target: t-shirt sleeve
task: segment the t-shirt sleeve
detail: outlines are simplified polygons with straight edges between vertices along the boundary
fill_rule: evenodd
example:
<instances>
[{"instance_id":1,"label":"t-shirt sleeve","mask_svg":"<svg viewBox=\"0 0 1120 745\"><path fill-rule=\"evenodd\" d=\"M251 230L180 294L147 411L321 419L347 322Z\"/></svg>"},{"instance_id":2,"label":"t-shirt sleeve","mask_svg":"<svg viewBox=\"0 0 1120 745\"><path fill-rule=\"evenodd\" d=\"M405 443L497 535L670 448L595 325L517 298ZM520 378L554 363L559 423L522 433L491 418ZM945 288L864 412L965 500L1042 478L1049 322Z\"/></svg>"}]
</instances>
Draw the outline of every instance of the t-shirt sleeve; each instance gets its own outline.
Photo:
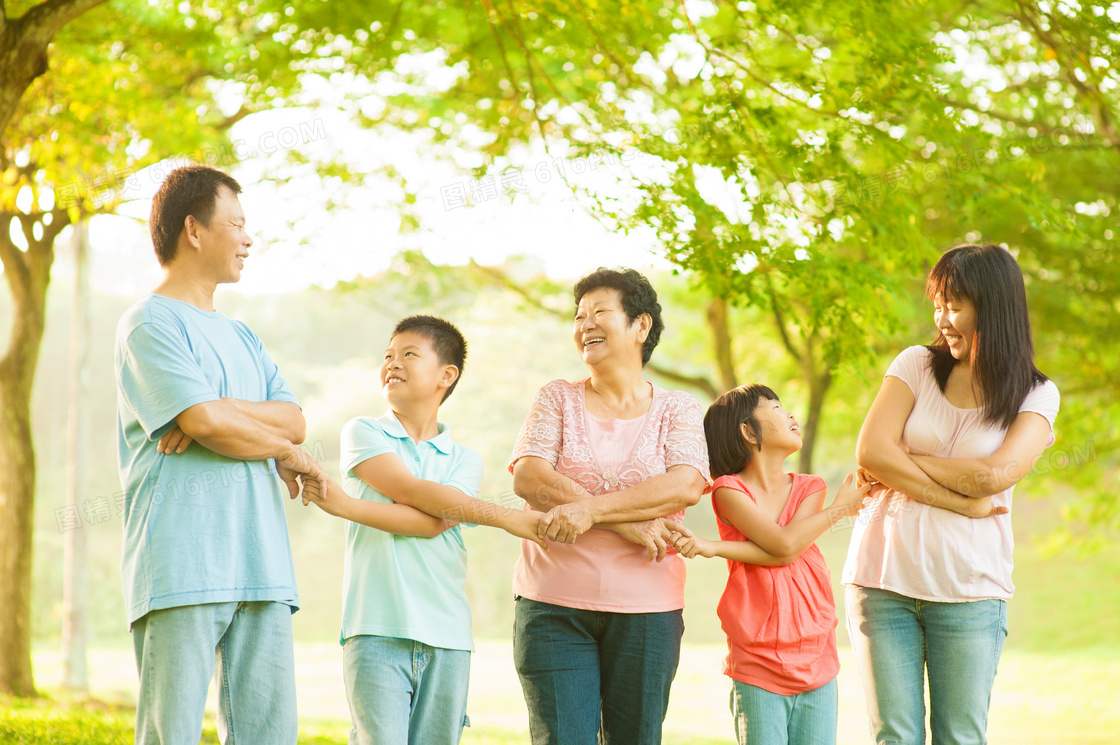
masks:
<instances>
[{"instance_id":1,"label":"t-shirt sleeve","mask_svg":"<svg viewBox=\"0 0 1120 745\"><path fill-rule=\"evenodd\" d=\"M463 448L464 453L458 464L445 480L444 484L458 489L470 497L477 497L480 491L483 474L483 460L478 453L468 448Z\"/></svg>"},{"instance_id":2,"label":"t-shirt sleeve","mask_svg":"<svg viewBox=\"0 0 1120 745\"><path fill-rule=\"evenodd\" d=\"M693 396L679 391L675 396L676 405L668 408L669 420L668 424L669 430L665 439L665 469L679 465L692 466L702 475L706 482L710 481L709 470L709 461L703 425L703 417L700 406Z\"/></svg>"},{"instance_id":3,"label":"t-shirt sleeve","mask_svg":"<svg viewBox=\"0 0 1120 745\"><path fill-rule=\"evenodd\" d=\"M349 421L344 427L340 436L340 470L342 474L347 474L357 465L373 457L384 454L397 452L392 439L374 419L356 418Z\"/></svg>"},{"instance_id":4,"label":"t-shirt sleeve","mask_svg":"<svg viewBox=\"0 0 1120 745\"><path fill-rule=\"evenodd\" d=\"M919 395L920 385L928 367L930 351L924 346L912 346L900 353L890 365L884 376L896 377L901 380L908 386L915 397Z\"/></svg>"},{"instance_id":5,"label":"t-shirt sleeve","mask_svg":"<svg viewBox=\"0 0 1120 745\"><path fill-rule=\"evenodd\" d=\"M185 335L180 330L158 323L149 321L136 326L119 347L118 374L119 389L124 403L134 414L149 439L155 439L180 413L194 405L220 399L220 395L209 382L189 349Z\"/></svg>"},{"instance_id":6,"label":"t-shirt sleeve","mask_svg":"<svg viewBox=\"0 0 1120 745\"><path fill-rule=\"evenodd\" d=\"M1030 412L1039 414L1045 418L1050 426L1051 434L1048 446L1053 445L1055 440L1053 432L1054 425L1060 404L1060 394L1057 387L1053 382L1049 380L1041 384L1037 385L1028 393L1019 409L1019 413Z\"/></svg>"},{"instance_id":7,"label":"t-shirt sleeve","mask_svg":"<svg viewBox=\"0 0 1120 745\"><path fill-rule=\"evenodd\" d=\"M559 459L563 441L563 408L556 382L544 386L540 389L520 430L509 464L508 469L512 474L515 462L526 456L542 457L555 467Z\"/></svg>"}]
</instances>

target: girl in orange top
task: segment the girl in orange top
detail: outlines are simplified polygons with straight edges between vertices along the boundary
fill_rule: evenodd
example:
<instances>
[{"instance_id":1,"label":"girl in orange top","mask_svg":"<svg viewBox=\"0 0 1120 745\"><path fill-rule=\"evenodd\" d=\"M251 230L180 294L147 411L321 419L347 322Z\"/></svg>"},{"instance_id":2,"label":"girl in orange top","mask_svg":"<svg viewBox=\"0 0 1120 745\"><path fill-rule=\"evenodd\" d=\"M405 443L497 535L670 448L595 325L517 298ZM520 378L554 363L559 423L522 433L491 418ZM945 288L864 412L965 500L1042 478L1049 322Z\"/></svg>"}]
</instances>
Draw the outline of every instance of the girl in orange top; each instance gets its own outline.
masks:
<instances>
[{"instance_id":1,"label":"girl in orange top","mask_svg":"<svg viewBox=\"0 0 1120 745\"><path fill-rule=\"evenodd\" d=\"M821 477L784 472L783 461L801 448L801 434L794 416L783 409L777 395L768 387L755 384L730 390L709 406L704 423L713 483L712 499L721 540L713 541L693 536L678 536L674 543L681 555L727 558L730 574L717 611L728 639L729 652L725 672L733 681L731 704L738 744L834 745L836 738L837 703L836 675L839 669L834 630L837 623L829 571L814 540L839 520L856 514L872 485L852 489L853 476L849 473L828 510L822 510L827 487Z\"/></svg>"}]
</instances>

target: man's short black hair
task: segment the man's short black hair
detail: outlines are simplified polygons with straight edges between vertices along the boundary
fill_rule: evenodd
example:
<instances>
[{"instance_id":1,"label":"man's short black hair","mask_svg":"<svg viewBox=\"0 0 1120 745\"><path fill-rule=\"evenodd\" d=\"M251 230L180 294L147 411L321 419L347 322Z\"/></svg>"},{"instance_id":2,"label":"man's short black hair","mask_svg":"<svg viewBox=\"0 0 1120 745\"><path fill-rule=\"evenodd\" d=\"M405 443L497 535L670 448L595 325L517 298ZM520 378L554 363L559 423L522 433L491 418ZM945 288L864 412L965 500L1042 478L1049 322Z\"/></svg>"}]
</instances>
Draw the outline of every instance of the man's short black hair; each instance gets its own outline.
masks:
<instances>
[{"instance_id":1,"label":"man's short black hair","mask_svg":"<svg viewBox=\"0 0 1120 745\"><path fill-rule=\"evenodd\" d=\"M761 450L761 429L754 413L762 400L779 401L777 394L765 385L753 384L735 388L725 393L710 405L704 417L704 427L712 479L741 472L751 460L752 452L741 432L740 425L746 423L754 435Z\"/></svg>"},{"instance_id":2,"label":"man's short black hair","mask_svg":"<svg viewBox=\"0 0 1120 745\"><path fill-rule=\"evenodd\" d=\"M405 318L398 322L392 333L391 338L405 332L415 332L428 339L437 355L440 364L456 366L459 374L444 395L443 400L450 396L463 374L467 352L467 343L462 333L451 323L438 317L427 315L414 315Z\"/></svg>"},{"instance_id":3,"label":"man's short black hair","mask_svg":"<svg viewBox=\"0 0 1120 745\"><path fill-rule=\"evenodd\" d=\"M573 288L574 299L577 307L583 296L596 289L607 288L616 290L620 293L623 308L632 324L641 314L648 314L651 319L651 327L642 348L642 366L648 363L664 329L664 324L661 317L661 306L658 301L656 292L646 277L633 269L616 270L601 267L580 279Z\"/></svg>"},{"instance_id":4,"label":"man's short black hair","mask_svg":"<svg viewBox=\"0 0 1120 745\"><path fill-rule=\"evenodd\" d=\"M221 187L226 187L236 195L242 192L241 184L224 172L209 166L193 164L178 168L171 172L161 185L153 198L149 225L155 251L161 266L167 266L175 257L179 237L184 229L186 217L192 216L203 225L209 226Z\"/></svg>"}]
</instances>

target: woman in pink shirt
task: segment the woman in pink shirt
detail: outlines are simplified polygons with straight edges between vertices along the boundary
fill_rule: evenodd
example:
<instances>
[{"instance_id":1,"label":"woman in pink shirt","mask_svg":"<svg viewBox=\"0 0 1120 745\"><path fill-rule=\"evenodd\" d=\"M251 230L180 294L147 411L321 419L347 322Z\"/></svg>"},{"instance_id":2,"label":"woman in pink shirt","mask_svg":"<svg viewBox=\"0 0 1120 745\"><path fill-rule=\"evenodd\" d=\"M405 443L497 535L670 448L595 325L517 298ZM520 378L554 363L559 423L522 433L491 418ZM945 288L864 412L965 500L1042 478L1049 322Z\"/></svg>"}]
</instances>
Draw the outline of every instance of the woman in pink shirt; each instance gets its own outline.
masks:
<instances>
[{"instance_id":1,"label":"woman in pink shirt","mask_svg":"<svg viewBox=\"0 0 1120 745\"><path fill-rule=\"evenodd\" d=\"M924 679L929 679L930 725L934 742L947 745L986 742L987 714L997 665L1007 631L1005 602L1013 596L1011 503L1013 488L1053 441L1052 429L1059 405L1058 388L1036 368L1023 277L1012 254L997 245L964 245L946 252L931 271L925 288L933 306L937 337L933 345L907 348L892 363L858 437L857 456L863 475L878 483L873 501L856 522L844 571L848 628L864 684L872 732L878 743L914 745L925 742Z\"/></svg>"},{"instance_id":2,"label":"woman in pink shirt","mask_svg":"<svg viewBox=\"0 0 1120 745\"><path fill-rule=\"evenodd\" d=\"M836 740L838 659L834 631L837 622L830 573L814 540L840 519L855 515L872 485L852 489L850 473L827 511L823 510L826 487L821 477L785 472L783 462L802 447L799 425L770 388L756 384L730 390L710 405L704 420L713 483L713 503L721 541L682 536L675 542L681 555L727 558L729 577L717 611L728 639L729 652L725 672L733 681L731 703L738 743L773 745L833 745Z\"/></svg>"},{"instance_id":3,"label":"woman in pink shirt","mask_svg":"<svg viewBox=\"0 0 1120 745\"><path fill-rule=\"evenodd\" d=\"M600 741L638 745L659 744L672 681L679 661L685 572L682 560L668 548L675 531L688 532L679 522L685 507L697 503L707 484L707 458L699 404L689 394L666 391L644 380L642 374L663 329L660 304L650 283L639 272L600 269L576 283L573 341L591 376L578 382L554 381L541 388L519 433L510 464L515 490L532 508L548 512L540 523L542 535L554 541L548 551L526 540L514 574L515 612L514 657L529 712L533 744L594 745Z\"/></svg>"}]
</instances>

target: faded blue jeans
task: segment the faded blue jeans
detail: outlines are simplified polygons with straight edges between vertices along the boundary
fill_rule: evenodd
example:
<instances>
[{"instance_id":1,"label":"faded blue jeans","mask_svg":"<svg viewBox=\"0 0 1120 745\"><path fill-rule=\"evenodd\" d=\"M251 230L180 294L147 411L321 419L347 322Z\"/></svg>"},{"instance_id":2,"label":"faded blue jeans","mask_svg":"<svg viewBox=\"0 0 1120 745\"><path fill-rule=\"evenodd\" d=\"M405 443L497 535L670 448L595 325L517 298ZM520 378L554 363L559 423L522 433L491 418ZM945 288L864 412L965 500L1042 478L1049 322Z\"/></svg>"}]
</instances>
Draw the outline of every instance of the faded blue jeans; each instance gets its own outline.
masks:
<instances>
[{"instance_id":1,"label":"faded blue jeans","mask_svg":"<svg viewBox=\"0 0 1120 745\"><path fill-rule=\"evenodd\" d=\"M672 680L677 669L684 626L682 611L631 614L575 609L520 597L516 598L513 646L514 660L528 709L532 745L660 745Z\"/></svg>"},{"instance_id":2,"label":"faded blue jeans","mask_svg":"<svg viewBox=\"0 0 1120 745\"><path fill-rule=\"evenodd\" d=\"M276 602L257 601L202 604L152 611L132 624L132 636L140 683L136 719L135 745L199 745L208 689L217 665L219 739L226 745L296 745L297 722L291 606Z\"/></svg>"},{"instance_id":3,"label":"faded blue jeans","mask_svg":"<svg viewBox=\"0 0 1120 745\"><path fill-rule=\"evenodd\" d=\"M344 646L344 676L352 723L348 745L455 745L460 742L463 728L470 725L466 714L471 651L433 647L413 640L369 635L358 635L346 639Z\"/></svg>"},{"instance_id":4,"label":"faded blue jeans","mask_svg":"<svg viewBox=\"0 0 1120 745\"><path fill-rule=\"evenodd\" d=\"M987 716L998 663L1007 633L1006 602L995 599L953 603L920 600L878 589L846 587L848 631L863 682L872 734L879 745L924 745L925 736L924 676L929 675L930 731L936 745L983 745L986 741Z\"/></svg>"},{"instance_id":5,"label":"faded blue jeans","mask_svg":"<svg viewBox=\"0 0 1120 745\"><path fill-rule=\"evenodd\" d=\"M749 684L733 681L730 705L734 719L737 745L836 745L838 709L838 690L835 678L816 689L792 695L777 694Z\"/></svg>"}]
</instances>

